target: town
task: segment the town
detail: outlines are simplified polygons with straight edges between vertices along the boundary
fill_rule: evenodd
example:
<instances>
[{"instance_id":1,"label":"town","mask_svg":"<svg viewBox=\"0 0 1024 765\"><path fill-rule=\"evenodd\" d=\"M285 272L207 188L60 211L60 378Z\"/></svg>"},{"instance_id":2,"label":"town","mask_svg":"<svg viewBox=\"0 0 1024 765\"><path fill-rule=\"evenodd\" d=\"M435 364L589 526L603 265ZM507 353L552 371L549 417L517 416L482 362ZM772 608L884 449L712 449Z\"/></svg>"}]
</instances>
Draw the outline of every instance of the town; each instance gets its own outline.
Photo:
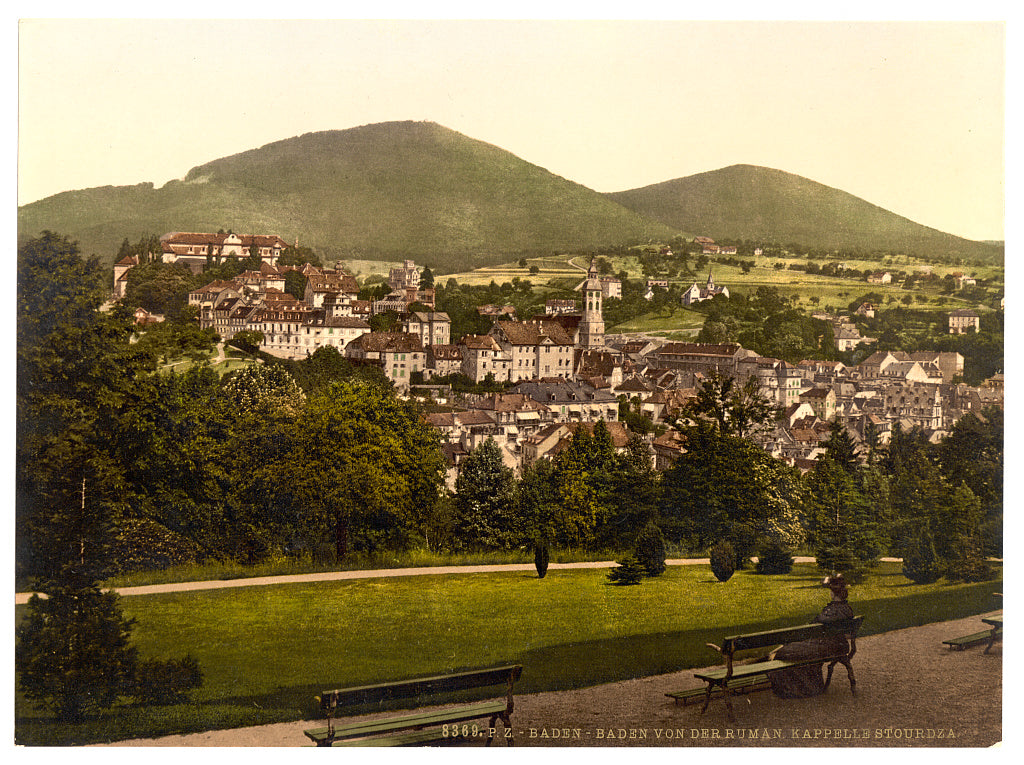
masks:
<instances>
[{"instance_id":1,"label":"town","mask_svg":"<svg viewBox=\"0 0 1024 765\"><path fill-rule=\"evenodd\" d=\"M919 428L931 443L938 443L965 414L1003 403L1003 375L997 372L976 387L964 384L964 356L951 351L877 351L851 367L837 361L805 359L796 364L760 355L734 342L714 343L680 342L639 334L606 334L603 303L622 296L621 279L598 273L594 258L575 289L579 300L549 299L542 314L519 318L513 305L480 305L476 311L493 322L488 333L451 337L451 317L435 308L435 289L423 283L423 269L410 259L389 269L387 294L375 300L360 300L357 278L343 271L310 265L279 265L288 243L278 236L172 232L159 238L162 263L184 265L199 275L208 264L259 257L259 267L225 280L215 279L187 295L201 326L228 342L241 332L257 338L260 352L297 361L328 345L354 362L378 367L401 395L426 395L449 411L427 413L427 421L442 434L451 488L463 457L490 438L500 447L503 463L517 474L536 460L559 455L576 429L604 420L619 451L625 449L631 432L625 418L640 423L656 470L667 470L685 447L679 431L669 427L695 398L699 387L714 375L733 379L738 388L756 379L759 393L779 410L776 423L749 436L768 453L805 472L823 452L833 423L841 423L857 446L885 447L895 426L907 431ZM836 349L845 351L877 340L860 335L850 316L817 311L811 317L831 324ZM711 270L706 280L681 292L684 306L730 294L727 285L716 285ZM122 298L139 256L125 256L113 266L113 298ZM958 308L948 313L949 334L979 331L979 313ZM454 392L451 386L431 382L457 374L474 383L504 384L502 392ZM736 248L697 236L703 256L736 255ZM391 312L398 319L391 331L372 331L370 318ZM302 299L284 291L289 272L306 279ZM645 281L646 300L669 282L652 278ZM889 283L889 272L872 272L865 277L868 284ZM865 301L851 314L873 318L876 306ZM155 319L141 307L135 316L142 325ZM957 273L959 288L975 281Z\"/></svg>"}]
</instances>

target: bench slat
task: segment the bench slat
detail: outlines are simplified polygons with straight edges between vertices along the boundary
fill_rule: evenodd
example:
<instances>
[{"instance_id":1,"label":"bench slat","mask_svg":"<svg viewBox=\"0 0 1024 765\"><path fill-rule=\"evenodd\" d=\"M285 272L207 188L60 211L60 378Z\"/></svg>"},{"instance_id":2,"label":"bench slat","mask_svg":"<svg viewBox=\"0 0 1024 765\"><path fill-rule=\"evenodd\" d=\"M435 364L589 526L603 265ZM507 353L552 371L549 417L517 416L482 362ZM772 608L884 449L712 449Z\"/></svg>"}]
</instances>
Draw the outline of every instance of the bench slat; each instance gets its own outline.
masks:
<instances>
[{"instance_id":1,"label":"bench slat","mask_svg":"<svg viewBox=\"0 0 1024 765\"><path fill-rule=\"evenodd\" d=\"M334 740L382 734L446 723L461 722L489 717L507 710L506 701L492 701L471 706L434 710L425 713L394 718L369 720L342 726L336 726L334 732ZM305 735L315 741L325 741L328 736L328 727L304 731Z\"/></svg>"},{"instance_id":2,"label":"bench slat","mask_svg":"<svg viewBox=\"0 0 1024 765\"><path fill-rule=\"evenodd\" d=\"M791 643L838 634L856 634L863 620L862 615L851 619L828 623L814 623L779 629L728 637L723 640L722 652L762 648L782 643Z\"/></svg>"},{"instance_id":3,"label":"bench slat","mask_svg":"<svg viewBox=\"0 0 1024 765\"><path fill-rule=\"evenodd\" d=\"M766 689L770 684L766 675L753 675L730 680L727 685L730 691L741 694ZM683 691L666 693L667 697L674 699L678 702L682 702L684 706L691 701L699 701L705 699L707 695L707 687L699 687ZM712 698L718 698L726 691L719 685L712 689Z\"/></svg>"},{"instance_id":4,"label":"bench slat","mask_svg":"<svg viewBox=\"0 0 1024 765\"><path fill-rule=\"evenodd\" d=\"M794 661L782 660L775 660L746 665L734 666L731 678L742 678L779 670L803 666L837 661L846 655ZM705 672L695 673L695 677L707 681L720 681L726 677L727 668L721 668Z\"/></svg>"},{"instance_id":5,"label":"bench slat","mask_svg":"<svg viewBox=\"0 0 1024 765\"><path fill-rule=\"evenodd\" d=\"M470 741L474 739L468 739L444 737L441 729L429 729L385 737L367 738L337 741L332 742L331 746L342 747L386 747L419 746L433 743Z\"/></svg>"},{"instance_id":6,"label":"bench slat","mask_svg":"<svg viewBox=\"0 0 1024 765\"><path fill-rule=\"evenodd\" d=\"M325 691L321 695L321 709L327 709L333 703L340 707L374 703L395 699L400 699L505 684L511 679L514 683L521 677L522 665L508 665L484 670L455 673L448 675L418 678L402 681Z\"/></svg>"},{"instance_id":7,"label":"bench slat","mask_svg":"<svg viewBox=\"0 0 1024 765\"><path fill-rule=\"evenodd\" d=\"M972 645L979 644L988 640L992 637L992 630L985 631L966 636L944 640L943 644L949 645L952 648L966 648Z\"/></svg>"}]
</instances>

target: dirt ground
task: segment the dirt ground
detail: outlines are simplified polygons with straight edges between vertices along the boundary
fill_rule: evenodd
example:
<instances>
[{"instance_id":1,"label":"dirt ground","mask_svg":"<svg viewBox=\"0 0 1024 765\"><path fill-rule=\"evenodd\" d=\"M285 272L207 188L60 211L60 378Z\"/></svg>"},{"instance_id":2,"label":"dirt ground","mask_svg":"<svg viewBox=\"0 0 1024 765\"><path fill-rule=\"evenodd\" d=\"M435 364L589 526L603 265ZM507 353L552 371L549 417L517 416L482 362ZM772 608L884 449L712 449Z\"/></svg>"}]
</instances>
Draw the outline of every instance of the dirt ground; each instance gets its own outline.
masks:
<instances>
[{"instance_id":1,"label":"dirt ground","mask_svg":"<svg viewBox=\"0 0 1024 765\"><path fill-rule=\"evenodd\" d=\"M985 629L978 616L860 638L854 662L858 693L852 696L844 668L840 664L826 695L808 699L779 699L768 690L735 698L735 722L729 722L724 702L716 698L703 716L698 705L679 706L664 693L702 686L690 670L570 691L517 695L511 723L515 746L577 746L818 747L989 747L1002 741L1002 645L999 641L988 655L983 645L951 652L941 641ZM120 742L112 746L283 747L308 745L303 729L324 725L320 719L239 729Z\"/></svg>"}]
</instances>

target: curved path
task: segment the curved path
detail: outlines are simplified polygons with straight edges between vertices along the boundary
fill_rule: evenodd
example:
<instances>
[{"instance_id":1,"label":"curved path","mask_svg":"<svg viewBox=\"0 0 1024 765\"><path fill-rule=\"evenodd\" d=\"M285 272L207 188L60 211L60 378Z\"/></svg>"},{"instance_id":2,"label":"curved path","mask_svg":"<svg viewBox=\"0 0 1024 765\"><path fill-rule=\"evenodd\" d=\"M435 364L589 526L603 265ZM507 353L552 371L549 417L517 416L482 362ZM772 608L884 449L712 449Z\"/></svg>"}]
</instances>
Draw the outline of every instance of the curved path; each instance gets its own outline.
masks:
<instances>
[{"instance_id":1,"label":"curved path","mask_svg":"<svg viewBox=\"0 0 1024 765\"><path fill-rule=\"evenodd\" d=\"M127 596L203 590L354 579L397 577L423 575L489 573L507 571L530 571L535 569L532 563L518 564L472 565L433 567L423 567L323 572L316 573L174 583L125 587L115 590L119 595ZM615 561L599 561L595 562L551 563L549 569L554 570L561 569L608 568L618 565ZM709 558L667 559L666 565L709 565ZM27 604L31 592L16 593L15 605ZM795 563L814 563L814 557L795 557ZM882 558L883 561L898 561L898 558Z\"/></svg>"}]
</instances>

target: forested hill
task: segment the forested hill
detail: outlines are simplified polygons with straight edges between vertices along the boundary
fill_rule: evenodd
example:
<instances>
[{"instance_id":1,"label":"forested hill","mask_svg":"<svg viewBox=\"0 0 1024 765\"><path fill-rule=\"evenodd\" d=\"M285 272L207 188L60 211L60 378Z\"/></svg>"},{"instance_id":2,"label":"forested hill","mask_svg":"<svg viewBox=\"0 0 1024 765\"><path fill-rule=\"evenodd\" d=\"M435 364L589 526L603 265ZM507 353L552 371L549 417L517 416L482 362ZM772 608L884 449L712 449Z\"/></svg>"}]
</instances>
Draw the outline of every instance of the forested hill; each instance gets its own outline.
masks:
<instances>
[{"instance_id":1,"label":"forested hill","mask_svg":"<svg viewBox=\"0 0 1024 765\"><path fill-rule=\"evenodd\" d=\"M1003 258L1003 245L963 239L916 223L843 191L779 170L749 165L733 166L631 190L606 194L608 198L668 226L720 239L745 239L783 245L791 243L823 249L853 249L950 257L980 258L997 262Z\"/></svg>"},{"instance_id":2,"label":"forested hill","mask_svg":"<svg viewBox=\"0 0 1024 765\"><path fill-rule=\"evenodd\" d=\"M180 181L173 181L158 190L148 183L129 187L105 187L61 193L18 209L19 239L38 235L44 229L57 231L79 241L82 251L111 263L122 240L175 231L233 230L237 233L272 233L315 249L326 258L358 256L409 257L425 260L440 270L456 270L508 260L511 255L593 247L639 240L669 238L681 232L636 214L592 190L532 165L501 149L430 122L395 122L301 135L195 167Z\"/></svg>"}]
</instances>

